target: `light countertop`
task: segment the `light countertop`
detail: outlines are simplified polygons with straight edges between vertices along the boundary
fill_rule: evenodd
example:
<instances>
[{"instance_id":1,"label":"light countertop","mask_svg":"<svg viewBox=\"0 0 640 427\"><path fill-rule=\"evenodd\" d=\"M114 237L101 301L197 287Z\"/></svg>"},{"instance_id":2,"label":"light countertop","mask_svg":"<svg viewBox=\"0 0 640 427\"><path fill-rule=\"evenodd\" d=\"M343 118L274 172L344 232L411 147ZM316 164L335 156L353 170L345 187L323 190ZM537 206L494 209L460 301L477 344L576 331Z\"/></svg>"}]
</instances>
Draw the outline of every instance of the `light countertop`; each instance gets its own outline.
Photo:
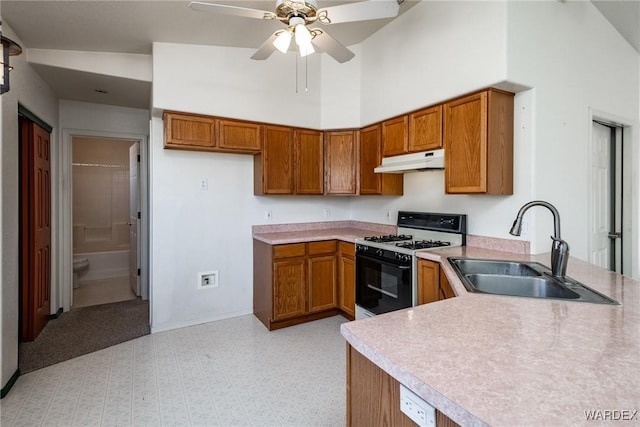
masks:
<instances>
[{"instance_id":1,"label":"light countertop","mask_svg":"<svg viewBox=\"0 0 640 427\"><path fill-rule=\"evenodd\" d=\"M468 293L445 258L451 256L483 258L533 260L549 266L549 255L530 256L471 247L443 249L420 253L420 257L439 261L458 297L341 325L341 333L353 347L450 418L462 425L512 426L517 425L599 425L587 419L587 411L620 411L615 416L632 417L640 408L640 282L572 258L569 261L567 275L620 302L620 306ZM633 424L640 422L639 412Z\"/></svg>"},{"instance_id":2,"label":"light countertop","mask_svg":"<svg viewBox=\"0 0 640 427\"><path fill-rule=\"evenodd\" d=\"M371 223L356 221L328 221L326 222L253 226L252 234L253 238L272 245L328 240L339 240L354 243L355 239L367 236L396 233L396 225L388 225Z\"/></svg>"}]
</instances>

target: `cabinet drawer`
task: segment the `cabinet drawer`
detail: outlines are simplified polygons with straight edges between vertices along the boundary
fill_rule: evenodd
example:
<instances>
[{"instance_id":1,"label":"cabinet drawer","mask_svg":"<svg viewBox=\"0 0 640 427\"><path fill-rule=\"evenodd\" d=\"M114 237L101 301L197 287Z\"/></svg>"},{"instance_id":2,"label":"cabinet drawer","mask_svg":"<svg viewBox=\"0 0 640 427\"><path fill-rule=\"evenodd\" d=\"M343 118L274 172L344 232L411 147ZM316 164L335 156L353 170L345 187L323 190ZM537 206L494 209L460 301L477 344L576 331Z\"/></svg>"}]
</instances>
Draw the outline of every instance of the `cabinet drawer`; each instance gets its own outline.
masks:
<instances>
[{"instance_id":1,"label":"cabinet drawer","mask_svg":"<svg viewBox=\"0 0 640 427\"><path fill-rule=\"evenodd\" d=\"M341 241L339 243L339 250L342 256L350 256L352 257L355 256L355 244L353 243Z\"/></svg>"},{"instance_id":2,"label":"cabinet drawer","mask_svg":"<svg viewBox=\"0 0 640 427\"><path fill-rule=\"evenodd\" d=\"M328 241L312 242L308 243L309 255L322 254L331 253L335 253L337 245L335 240L330 240L332 241Z\"/></svg>"},{"instance_id":3,"label":"cabinet drawer","mask_svg":"<svg viewBox=\"0 0 640 427\"><path fill-rule=\"evenodd\" d=\"M306 252L305 251L305 243L298 243L296 244L291 244L277 245L273 247L273 255L275 259L282 258L287 258L291 257L304 256Z\"/></svg>"}]
</instances>

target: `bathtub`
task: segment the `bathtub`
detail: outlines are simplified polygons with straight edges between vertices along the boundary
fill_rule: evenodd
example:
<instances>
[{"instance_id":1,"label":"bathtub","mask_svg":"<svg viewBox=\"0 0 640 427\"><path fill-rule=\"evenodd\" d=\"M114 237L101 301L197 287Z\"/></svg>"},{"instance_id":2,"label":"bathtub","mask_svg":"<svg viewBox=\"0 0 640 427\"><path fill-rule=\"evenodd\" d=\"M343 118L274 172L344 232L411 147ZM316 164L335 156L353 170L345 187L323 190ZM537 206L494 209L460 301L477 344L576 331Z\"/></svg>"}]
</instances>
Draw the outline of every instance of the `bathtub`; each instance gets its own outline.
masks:
<instances>
[{"instance_id":1,"label":"bathtub","mask_svg":"<svg viewBox=\"0 0 640 427\"><path fill-rule=\"evenodd\" d=\"M86 273L82 274L80 278L81 282L89 280L96 280L117 277L124 277L129 275L129 262L130 250L119 250L117 251L96 252L76 253L73 254L74 258L87 258L89 262L89 267Z\"/></svg>"}]
</instances>

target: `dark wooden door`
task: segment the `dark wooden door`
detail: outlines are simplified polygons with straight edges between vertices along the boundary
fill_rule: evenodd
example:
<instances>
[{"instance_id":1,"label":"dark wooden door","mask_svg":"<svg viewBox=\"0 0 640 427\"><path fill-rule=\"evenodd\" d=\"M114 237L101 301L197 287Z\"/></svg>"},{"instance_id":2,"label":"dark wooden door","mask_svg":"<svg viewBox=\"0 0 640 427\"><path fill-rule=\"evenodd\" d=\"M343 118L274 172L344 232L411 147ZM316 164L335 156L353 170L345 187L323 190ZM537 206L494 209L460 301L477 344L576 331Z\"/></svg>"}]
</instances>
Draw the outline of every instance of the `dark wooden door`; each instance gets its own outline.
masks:
<instances>
[{"instance_id":1,"label":"dark wooden door","mask_svg":"<svg viewBox=\"0 0 640 427\"><path fill-rule=\"evenodd\" d=\"M22 304L21 321L21 341L33 341L45 326L50 316L51 266L51 189L50 166L50 134L44 129L28 119L20 118L21 136L21 226L22 249L21 268L21 300Z\"/></svg>"}]
</instances>

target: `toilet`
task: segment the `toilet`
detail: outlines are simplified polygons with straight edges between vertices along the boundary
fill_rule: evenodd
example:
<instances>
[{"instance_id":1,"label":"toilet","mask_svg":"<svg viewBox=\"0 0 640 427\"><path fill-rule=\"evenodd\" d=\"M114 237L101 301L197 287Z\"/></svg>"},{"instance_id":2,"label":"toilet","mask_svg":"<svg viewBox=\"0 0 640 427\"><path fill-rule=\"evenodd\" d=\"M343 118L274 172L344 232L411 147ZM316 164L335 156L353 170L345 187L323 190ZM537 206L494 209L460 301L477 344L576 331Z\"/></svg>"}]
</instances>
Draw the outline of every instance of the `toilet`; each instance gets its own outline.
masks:
<instances>
[{"instance_id":1,"label":"toilet","mask_svg":"<svg viewBox=\"0 0 640 427\"><path fill-rule=\"evenodd\" d=\"M84 273L89 267L89 262L88 258L84 257L74 257L73 262L73 289L77 289L79 286L79 277L80 273Z\"/></svg>"}]
</instances>

